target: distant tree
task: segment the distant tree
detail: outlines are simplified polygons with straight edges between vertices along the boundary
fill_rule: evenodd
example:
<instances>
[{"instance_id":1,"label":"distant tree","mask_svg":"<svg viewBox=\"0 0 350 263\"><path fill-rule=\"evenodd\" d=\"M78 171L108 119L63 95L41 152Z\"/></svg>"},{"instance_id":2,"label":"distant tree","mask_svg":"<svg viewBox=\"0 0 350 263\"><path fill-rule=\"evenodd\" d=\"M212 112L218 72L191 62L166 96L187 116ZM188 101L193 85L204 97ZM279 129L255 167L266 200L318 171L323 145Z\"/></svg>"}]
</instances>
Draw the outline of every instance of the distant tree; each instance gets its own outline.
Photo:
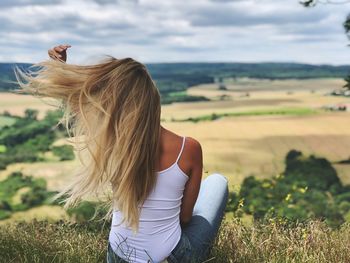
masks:
<instances>
[{"instance_id":1,"label":"distant tree","mask_svg":"<svg viewBox=\"0 0 350 263\"><path fill-rule=\"evenodd\" d=\"M60 146L55 146L51 147L51 149L54 155L58 156L60 159L60 161L71 160L73 160L75 156L73 151L73 147L70 145L64 145Z\"/></svg>"},{"instance_id":2,"label":"distant tree","mask_svg":"<svg viewBox=\"0 0 350 263\"><path fill-rule=\"evenodd\" d=\"M219 98L220 101L229 100L232 98L230 95L222 94L224 95L220 95Z\"/></svg>"},{"instance_id":3,"label":"distant tree","mask_svg":"<svg viewBox=\"0 0 350 263\"><path fill-rule=\"evenodd\" d=\"M11 117L12 116L10 112L6 110L1 114L4 116Z\"/></svg>"},{"instance_id":4,"label":"distant tree","mask_svg":"<svg viewBox=\"0 0 350 263\"><path fill-rule=\"evenodd\" d=\"M350 3L350 0L300 0L299 2L306 7L313 7L317 5L318 4L343 4ZM343 24L345 31L349 39L350 39L350 13ZM350 90L350 78L349 76L344 79L346 82L346 84L342 87L348 90Z\"/></svg>"},{"instance_id":5,"label":"distant tree","mask_svg":"<svg viewBox=\"0 0 350 263\"><path fill-rule=\"evenodd\" d=\"M26 109L25 112L25 118L35 120L37 120L38 112L38 110L32 109Z\"/></svg>"},{"instance_id":6,"label":"distant tree","mask_svg":"<svg viewBox=\"0 0 350 263\"><path fill-rule=\"evenodd\" d=\"M212 113L212 116L211 114L210 120L215 120L219 118L219 117L216 113Z\"/></svg>"},{"instance_id":7,"label":"distant tree","mask_svg":"<svg viewBox=\"0 0 350 263\"><path fill-rule=\"evenodd\" d=\"M345 83L344 88L347 88L345 89L350 90L350 76L348 76L345 78L346 84Z\"/></svg>"},{"instance_id":8,"label":"distant tree","mask_svg":"<svg viewBox=\"0 0 350 263\"><path fill-rule=\"evenodd\" d=\"M227 87L222 83L220 83L219 86L219 88L217 89L222 90L227 90Z\"/></svg>"},{"instance_id":9,"label":"distant tree","mask_svg":"<svg viewBox=\"0 0 350 263\"><path fill-rule=\"evenodd\" d=\"M318 4L341 4L350 3L350 0L301 0L300 3L306 7L312 7Z\"/></svg>"},{"instance_id":10,"label":"distant tree","mask_svg":"<svg viewBox=\"0 0 350 263\"><path fill-rule=\"evenodd\" d=\"M0 152L0 170L4 169L11 163L40 161L42 158L40 153L50 150L50 145L58 138L63 137L66 133L64 126L58 123L63 114L60 110L52 111L48 111L43 119L39 120L37 118L38 110L28 109L25 112L25 117L16 117L14 125L2 127L0 134L0 145L6 146L6 151ZM64 158L73 158L74 156L67 149L63 149L64 154Z\"/></svg>"}]
</instances>

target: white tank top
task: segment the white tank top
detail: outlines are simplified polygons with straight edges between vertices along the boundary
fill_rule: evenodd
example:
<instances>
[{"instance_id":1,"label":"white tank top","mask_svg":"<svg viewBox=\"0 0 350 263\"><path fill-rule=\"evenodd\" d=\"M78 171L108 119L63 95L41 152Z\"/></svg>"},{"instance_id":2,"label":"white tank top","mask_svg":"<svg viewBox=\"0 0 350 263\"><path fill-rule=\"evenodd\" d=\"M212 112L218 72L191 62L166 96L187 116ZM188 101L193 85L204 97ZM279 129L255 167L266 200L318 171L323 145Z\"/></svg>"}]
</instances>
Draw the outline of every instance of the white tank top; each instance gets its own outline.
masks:
<instances>
[{"instance_id":1,"label":"white tank top","mask_svg":"<svg viewBox=\"0 0 350 263\"><path fill-rule=\"evenodd\" d=\"M129 262L142 263L152 262L157 263L162 261L168 257L179 241L181 236L180 218L179 217L182 197L186 182L189 178L181 169L178 165L179 160L185 144L185 137L183 137L182 147L175 162L171 166L164 170L157 172L157 181L153 190L145 201L141 209L139 224L139 231L134 235L131 228L125 226L125 221L122 225L117 226L123 219L122 213L118 210L113 211L112 224L109 237L109 241L114 252L120 257Z\"/></svg>"}]
</instances>

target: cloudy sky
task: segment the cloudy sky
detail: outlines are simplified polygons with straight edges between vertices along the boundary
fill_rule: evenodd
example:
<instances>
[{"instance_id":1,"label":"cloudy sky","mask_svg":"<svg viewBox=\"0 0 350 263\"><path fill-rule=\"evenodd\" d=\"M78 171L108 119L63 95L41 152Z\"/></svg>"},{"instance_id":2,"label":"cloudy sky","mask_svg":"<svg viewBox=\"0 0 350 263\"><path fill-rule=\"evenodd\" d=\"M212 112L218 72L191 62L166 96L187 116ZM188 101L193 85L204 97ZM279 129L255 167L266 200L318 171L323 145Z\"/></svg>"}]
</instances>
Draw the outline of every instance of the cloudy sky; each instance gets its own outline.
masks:
<instances>
[{"instance_id":1,"label":"cloudy sky","mask_svg":"<svg viewBox=\"0 0 350 263\"><path fill-rule=\"evenodd\" d=\"M342 24L350 10L350 4L338 5L322 5L307 9L301 6L296 0L152 0L0 0L0 62L38 62L47 58L47 49L55 44L68 43L72 45L69 55L69 63L83 63L104 54L108 54L118 57L132 57L143 62L217 61L248 62L279 61L331 64L350 64L350 52L349 41L344 33Z\"/></svg>"}]
</instances>

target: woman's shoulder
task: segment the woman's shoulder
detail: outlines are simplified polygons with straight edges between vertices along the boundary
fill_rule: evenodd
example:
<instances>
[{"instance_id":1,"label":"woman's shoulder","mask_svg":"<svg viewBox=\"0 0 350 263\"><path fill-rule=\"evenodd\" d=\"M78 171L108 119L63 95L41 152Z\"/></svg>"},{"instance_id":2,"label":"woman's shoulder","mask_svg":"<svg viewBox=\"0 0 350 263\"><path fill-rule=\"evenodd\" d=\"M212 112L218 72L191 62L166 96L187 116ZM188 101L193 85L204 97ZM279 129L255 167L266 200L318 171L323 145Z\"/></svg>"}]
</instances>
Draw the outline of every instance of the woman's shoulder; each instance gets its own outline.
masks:
<instances>
[{"instance_id":1,"label":"woman's shoulder","mask_svg":"<svg viewBox=\"0 0 350 263\"><path fill-rule=\"evenodd\" d=\"M200 142L196 139L192 137L188 136L188 138L186 135L186 139L185 143L188 150L189 151L194 154L201 152L202 152L202 148Z\"/></svg>"},{"instance_id":2,"label":"woman's shoulder","mask_svg":"<svg viewBox=\"0 0 350 263\"><path fill-rule=\"evenodd\" d=\"M192 178L195 173L199 176L195 176L195 178L200 177L201 177L202 169L203 162L202 149L200 142L196 139L192 137L188 136L188 138L186 135L186 141L183 154L183 160L186 160L182 163L184 168L185 167L186 167L188 176Z\"/></svg>"},{"instance_id":3,"label":"woman's shoulder","mask_svg":"<svg viewBox=\"0 0 350 263\"><path fill-rule=\"evenodd\" d=\"M185 146L187 149L187 151L194 152L202 151L201 150L201 145L198 139L195 138L190 136L175 134L177 133L172 132L174 136L175 139L175 137L180 138L184 138L185 136Z\"/></svg>"},{"instance_id":4,"label":"woman's shoulder","mask_svg":"<svg viewBox=\"0 0 350 263\"><path fill-rule=\"evenodd\" d=\"M194 155L202 152L202 148L200 143L199 140L193 137L184 135L181 135L169 130L167 130L169 135L173 138L171 141L178 141L185 137L184 154Z\"/></svg>"}]
</instances>

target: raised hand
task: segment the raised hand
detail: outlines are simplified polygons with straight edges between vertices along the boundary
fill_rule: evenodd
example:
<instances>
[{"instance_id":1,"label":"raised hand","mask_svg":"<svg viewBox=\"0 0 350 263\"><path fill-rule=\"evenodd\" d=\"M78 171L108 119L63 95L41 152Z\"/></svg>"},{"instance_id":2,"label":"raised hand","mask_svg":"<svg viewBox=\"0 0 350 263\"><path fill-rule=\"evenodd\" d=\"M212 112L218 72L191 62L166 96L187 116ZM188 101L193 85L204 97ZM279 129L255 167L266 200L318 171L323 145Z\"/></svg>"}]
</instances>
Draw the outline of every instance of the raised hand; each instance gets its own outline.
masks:
<instances>
[{"instance_id":1,"label":"raised hand","mask_svg":"<svg viewBox=\"0 0 350 263\"><path fill-rule=\"evenodd\" d=\"M66 62L67 58L67 49L71 47L71 45L58 45L48 50L48 53L49 57L55 60L58 60L62 62Z\"/></svg>"}]
</instances>

